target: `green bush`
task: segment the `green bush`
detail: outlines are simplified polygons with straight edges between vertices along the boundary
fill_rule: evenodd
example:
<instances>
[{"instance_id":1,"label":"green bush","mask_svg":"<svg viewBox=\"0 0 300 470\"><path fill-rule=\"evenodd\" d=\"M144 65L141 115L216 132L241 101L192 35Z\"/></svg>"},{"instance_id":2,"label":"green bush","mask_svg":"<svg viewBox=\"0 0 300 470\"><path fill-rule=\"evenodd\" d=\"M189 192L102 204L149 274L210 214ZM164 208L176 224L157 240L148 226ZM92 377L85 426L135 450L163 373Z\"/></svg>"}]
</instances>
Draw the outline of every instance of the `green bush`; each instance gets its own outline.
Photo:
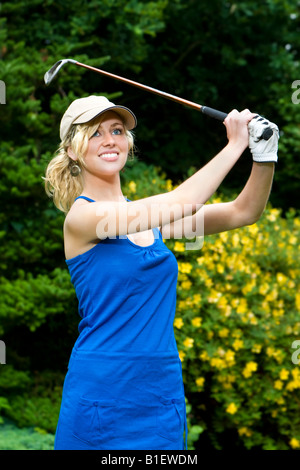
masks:
<instances>
[{"instance_id":1,"label":"green bush","mask_svg":"<svg viewBox=\"0 0 300 470\"><path fill-rule=\"evenodd\" d=\"M186 394L188 399L189 447L197 449L204 442L217 449L231 446L252 449L295 449L300 447L300 423L297 396L300 386L300 365L292 363L292 343L300 337L299 253L298 248L300 219L292 209L283 218L279 210L268 206L262 218L252 226L207 237L201 250L186 250L185 240L170 240L166 242L177 258L179 268L177 309L174 324L176 338L182 363ZM58 416L65 367L58 361L52 364L52 369L47 371L42 366L54 344L52 340L43 344L43 357L35 373L30 359L16 355L14 368L9 364L1 366L0 385L0 404L2 415L8 416L20 426L41 428L47 432L54 433ZM79 319L75 309L75 293L69 285L68 275L59 270L51 279L55 288L47 287L55 296L39 314L37 309L20 316L24 328L30 329L31 321L34 326L31 334L37 349L44 338L49 338L47 327L40 340L42 328L51 324L51 338L55 338L56 348L63 349L67 360L72 346L71 341L66 346L61 331L67 331L71 323L77 324ZM122 174L123 191L130 200L151 194L172 189L172 183L156 168L136 162ZM62 313L68 309L71 302L73 306L72 316ZM31 295L24 278L23 291ZM59 312L55 313L55 302L58 302ZM32 278L28 278L29 285L33 285ZM215 197L212 203L221 201ZM51 322L52 313L56 321Z\"/></svg>"},{"instance_id":2,"label":"green bush","mask_svg":"<svg viewBox=\"0 0 300 470\"><path fill-rule=\"evenodd\" d=\"M262 217L256 224L232 231L205 237L202 250L186 250L186 240L170 240L165 242L176 255L179 267L177 312L174 324L177 342L182 363L186 391L192 406L193 421L205 429L201 437L206 435L213 447L220 448L230 445L225 436L234 436L234 445L247 448L274 449L300 448L300 421L297 396L300 386L300 367L292 362L292 342L300 338L299 247L300 219L294 210L290 210L283 219L280 211L269 204ZM131 182L129 170L127 185L131 190L131 196L145 197L142 184ZM162 184L159 178L152 178L152 185ZM221 202L221 198L214 197L211 203ZM166 181L165 188L171 189L171 181Z\"/></svg>"},{"instance_id":3,"label":"green bush","mask_svg":"<svg viewBox=\"0 0 300 470\"><path fill-rule=\"evenodd\" d=\"M14 424L6 420L5 423L0 426L0 450L53 450L54 440L54 435L45 432L36 428L32 428L20 429Z\"/></svg>"},{"instance_id":4,"label":"green bush","mask_svg":"<svg viewBox=\"0 0 300 470\"><path fill-rule=\"evenodd\" d=\"M169 242L170 247L176 252L179 265L178 302L176 318L174 324L188 392L196 394L196 399L193 403L198 409L197 415L200 420L207 419L206 426L214 436L214 446L222 447L217 436L231 429L236 433L236 445L241 441L246 448L283 449L300 447L300 422L297 396L300 386L300 367L292 362L292 342L300 336L299 252L298 248L300 221L291 211L287 219L280 218L280 211L269 207L262 218L257 224L206 238L201 252L185 251L183 241Z\"/></svg>"}]
</instances>

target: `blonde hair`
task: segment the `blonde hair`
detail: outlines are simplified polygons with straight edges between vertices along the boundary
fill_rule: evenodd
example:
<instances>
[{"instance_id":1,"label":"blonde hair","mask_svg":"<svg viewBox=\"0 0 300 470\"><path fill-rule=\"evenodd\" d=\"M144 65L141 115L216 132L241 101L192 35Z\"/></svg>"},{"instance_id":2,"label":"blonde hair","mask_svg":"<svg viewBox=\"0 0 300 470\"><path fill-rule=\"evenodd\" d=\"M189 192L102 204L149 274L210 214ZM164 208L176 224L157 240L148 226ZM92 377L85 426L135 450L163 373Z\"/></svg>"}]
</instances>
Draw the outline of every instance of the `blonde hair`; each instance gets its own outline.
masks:
<instances>
[{"instance_id":1,"label":"blonde hair","mask_svg":"<svg viewBox=\"0 0 300 470\"><path fill-rule=\"evenodd\" d=\"M47 195L52 198L55 205L58 209L65 213L69 211L74 201L83 191L83 181L82 172L77 176L71 175L71 167L75 164L84 169L85 165L84 157L88 146L88 142L92 135L96 132L104 116L100 116L85 124L72 125L64 140L61 143L54 156L47 166L44 179L45 183L45 190ZM129 159L133 159L134 143L134 138L133 133L125 128L125 133L127 137L129 145ZM77 158L76 162L70 158L67 152L69 147Z\"/></svg>"}]
</instances>

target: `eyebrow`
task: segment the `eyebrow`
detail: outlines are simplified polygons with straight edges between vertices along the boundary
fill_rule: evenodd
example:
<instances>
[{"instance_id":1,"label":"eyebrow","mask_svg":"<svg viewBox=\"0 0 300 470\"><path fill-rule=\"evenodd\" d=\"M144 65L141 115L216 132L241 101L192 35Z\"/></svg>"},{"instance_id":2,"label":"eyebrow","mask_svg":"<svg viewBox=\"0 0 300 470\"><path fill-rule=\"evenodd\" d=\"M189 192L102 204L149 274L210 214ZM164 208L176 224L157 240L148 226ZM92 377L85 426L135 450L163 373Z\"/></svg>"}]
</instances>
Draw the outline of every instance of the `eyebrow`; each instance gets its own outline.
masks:
<instances>
[{"instance_id":1,"label":"eyebrow","mask_svg":"<svg viewBox=\"0 0 300 470\"><path fill-rule=\"evenodd\" d=\"M121 126L125 127L125 126L122 120L120 119L121 120L111 124L110 127L113 127L121 125ZM99 124L98 128L102 127L102 122L100 123Z\"/></svg>"}]
</instances>

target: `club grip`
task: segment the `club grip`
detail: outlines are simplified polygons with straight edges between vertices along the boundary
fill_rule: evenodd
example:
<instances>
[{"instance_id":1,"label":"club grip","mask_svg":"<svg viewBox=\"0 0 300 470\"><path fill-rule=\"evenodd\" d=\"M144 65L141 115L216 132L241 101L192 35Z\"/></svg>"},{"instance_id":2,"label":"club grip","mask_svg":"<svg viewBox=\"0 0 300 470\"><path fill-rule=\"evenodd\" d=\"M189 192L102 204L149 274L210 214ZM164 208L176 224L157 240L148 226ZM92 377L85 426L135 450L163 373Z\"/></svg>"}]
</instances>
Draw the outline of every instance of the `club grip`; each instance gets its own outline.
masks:
<instances>
[{"instance_id":1,"label":"club grip","mask_svg":"<svg viewBox=\"0 0 300 470\"><path fill-rule=\"evenodd\" d=\"M206 106L202 106L201 108L201 112L206 115L215 119L222 121L224 121L227 116L227 113L222 112L212 108Z\"/></svg>"},{"instance_id":2,"label":"club grip","mask_svg":"<svg viewBox=\"0 0 300 470\"><path fill-rule=\"evenodd\" d=\"M202 106L201 108L201 112L206 115L215 119L222 121L224 121L228 114L217 110L206 106ZM260 139L269 140L270 138L273 134L273 130L269 127L267 127L264 131Z\"/></svg>"}]
</instances>

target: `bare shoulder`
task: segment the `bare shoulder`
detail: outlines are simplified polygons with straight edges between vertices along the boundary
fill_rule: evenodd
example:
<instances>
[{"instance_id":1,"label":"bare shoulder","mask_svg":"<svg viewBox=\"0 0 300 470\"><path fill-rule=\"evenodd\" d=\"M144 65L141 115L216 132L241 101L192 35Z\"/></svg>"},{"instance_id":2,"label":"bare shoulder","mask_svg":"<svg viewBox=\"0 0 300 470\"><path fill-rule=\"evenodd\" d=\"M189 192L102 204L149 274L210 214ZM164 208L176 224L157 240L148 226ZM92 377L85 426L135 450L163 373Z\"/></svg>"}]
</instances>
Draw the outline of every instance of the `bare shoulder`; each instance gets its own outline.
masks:
<instances>
[{"instance_id":1,"label":"bare shoulder","mask_svg":"<svg viewBox=\"0 0 300 470\"><path fill-rule=\"evenodd\" d=\"M74 202L72 206L65 219L64 229L73 233L78 233L85 232L89 227L89 222L95 213L95 203L91 202L82 199Z\"/></svg>"},{"instance_id":2,"label":"bare shoulder","mask_svg":"<svg viewBox=\"0 0 300 470\"><path fill-rule=\"evenodd\" d=\"M73 205L67 215L64 222L64 240L66 259L71 258L86 251L99 242L99 238L97 236L95 227L93 214L95 213L95 207L90 207L95 204L84 200L78 200Z\"/></svg>"}]
</instances>

